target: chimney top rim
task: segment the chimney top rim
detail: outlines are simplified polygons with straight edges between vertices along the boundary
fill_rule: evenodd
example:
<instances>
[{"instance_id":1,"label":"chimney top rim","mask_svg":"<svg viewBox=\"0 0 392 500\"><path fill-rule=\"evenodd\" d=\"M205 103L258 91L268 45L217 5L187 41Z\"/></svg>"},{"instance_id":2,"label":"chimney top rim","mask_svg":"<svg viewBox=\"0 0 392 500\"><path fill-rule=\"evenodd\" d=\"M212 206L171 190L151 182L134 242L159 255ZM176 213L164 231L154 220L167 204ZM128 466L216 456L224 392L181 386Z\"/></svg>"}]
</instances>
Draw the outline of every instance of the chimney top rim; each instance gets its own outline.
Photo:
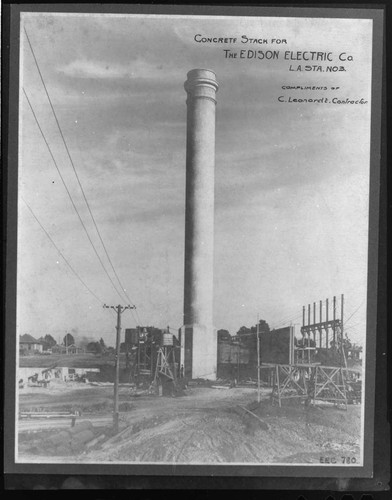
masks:
<instances>
[{"instance_id":1,"label":"chimney top rim","mask_svg":"<svg viewBox=\"0 0 392 500\"><path fill-rule=\"evenodd\" d=\"M190 76L191 76L198 73L199 72L207 72L211 73L216 77L216 72L208 68L195 68L187 72L187 77L189 80Z\"/></svg>"}]
</instances>

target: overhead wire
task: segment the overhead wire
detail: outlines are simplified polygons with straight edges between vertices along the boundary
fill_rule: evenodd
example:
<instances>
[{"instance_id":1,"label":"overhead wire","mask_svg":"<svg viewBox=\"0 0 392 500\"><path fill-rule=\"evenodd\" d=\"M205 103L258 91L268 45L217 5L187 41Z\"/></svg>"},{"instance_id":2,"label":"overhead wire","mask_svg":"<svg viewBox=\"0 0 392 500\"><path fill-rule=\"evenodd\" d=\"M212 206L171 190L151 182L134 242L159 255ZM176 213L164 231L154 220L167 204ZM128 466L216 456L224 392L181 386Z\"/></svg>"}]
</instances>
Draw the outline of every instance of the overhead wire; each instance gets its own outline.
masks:
<instances>
[{"instance_id":1,"label":"overhead wire","mask_svg":"<svg viewBox=\"0 0 392 500\"><path fill-rule=\"evenodd\" d=\"M273 324L278 324L283 323L291 319L299 314L298 311L294 312L293 311L289 314L287 314L283 316L280 316L282 317Z\"/></svg>"},{"instance_id":2,"label":"overhead wire","mask_svg":"<svg viewBox=\"0 0 392 500\"><path fill-rule=\"evenodd\" d=\"M93 295L100 304L103 305L103 301L93 292L79 275L74 269L61 251L57 246L54 241L50 235L39 220L38 218L26 201L21 195L21 198L35 219L48 238L66 263L73 273L77 278L85 287L89 292L89 293ZM110 311L115 315L114 311Z\"/></svg>"},{"instance_id":3,"label":"overhead wire","mask_svg":"<svg viewBox=\"0 0 392 500\"><path fill-rule=\"evenodd\" d=\"M294 317L293 317L284 321L279 322L273 325L275 327L273 328L278 328L286 326L296 321L297 320L299 320L301 316L299 315Z\"/></svg>"},{"instance_id":4,"label":"overhead wire","mask_svg":"<svg viewBox=\"0 0 392 500\"><path fill-rule=\"evenodd\" d=\"M71 194L62 175L54 156L52 151L39 122L33 107L23 86L23 91L33 115L36 123L47 147L57 171L69 197L73 207L86 234L89 241L103 269L110 281L114 289L121 299L122 301L123 298L117 289L112 279L106 269L94 245L76 206Z\"/></svg>"},{"instance_id":5,"label":"overhead wire","mask_svg":"<svg viewBox=\"0 0 392 500\"><path fill-rule=\"evenodd\" d=\"M288 315L283 316L277 323L288 321L293 318L297 318L301 316L302 312L302 309L300 312L297 308L297 310Z\"/></svg>"},{"instance_id":6,"label":"overhead wire","mask_svg":"<svg viewBox=\"0 0 392 500\"><path fill-rule=\"evenodd\" d=\"M69 159L87 207L97 233L107 258L115 276L125 296L130 303L134 305L120 279L115 269L106 247L92 212L86 196L74 163L72 158L55 110L42 74L34 50L26 29L24 26L24 31L31 51L43 86L48 100L60 134Z\"/></svg>"},{"instance_id":7,"label":"overhead wire","mask_svg":"<svg viewBox=\"0 0 392 500\"><path fill-rule=\"evenodd\" d=\"M350 325L350 326L344 328L344 331L352 331L350 330L354 329L360 325L362 325L362 323L360 322L356 323L354 325Z\"/></svg>"},{"instance_id":8,"label":"overhead wire","mask_svg":"<svg viewBox=\"0 0 392 500\"><path fill-rule=\"evenodd\" d=\"M141 325L142 327L143 323L140 318L139 313L137 308L134 309L135 313L135 314L134 316L133 311L131 308L132 316L134 317L135 321L139 323L140 327ZM137 319L136 321L135 315L136 315Z\"/></svg>"},{"instance_id":9,"label":"overhead wire","mask_svg":"<svg viewBox=\"0 0 392 500\"><path fill-rule=\"evenodd\" d=\"M293 315L286 318L280 320L273 324L275 329L283 325L288 322L291 322L302 317L300 313L299 314Z\"/></svg>"},{"instance_id":10,"label":"overhead wire","mask_svg":"<svg viewBox=\"0 0 392 500\"><path fill-rule=\"evenodd\" d=\"M134 310L138 318L137 310L136 306L132 306L135 308L130 308L126 309L129 310L137 326L143 326L141 325L140 319L136 319L134 312ZM138 324L139 322L139 325Z\"/></svg>"},{"instance_id":11,"label":"overhead wire","mask_svg":"<svg viewBox=\"0 0 392 500\"><path fill-rule=\"evenodd\" d=\"M103 302L88 286L75 270L61 251L56 244L48 232L42 224L32 209L23 197L22 195L21 198L32 215L41 228L52 244L56 249L67 265L76 277L95 299L96 299L102 306Z\"/></svg>"},{"instance_id":12,"label":"overhead wire","mask_svg":"<svg viewBox=\"0 0 392 500\"><path fill-rule=\"evenodd\" d=\"M345 326L359 310L362 306L365 300L364 298L361 303L349 317L349 318L345 320Z\"/></svg>"}]
</instances>

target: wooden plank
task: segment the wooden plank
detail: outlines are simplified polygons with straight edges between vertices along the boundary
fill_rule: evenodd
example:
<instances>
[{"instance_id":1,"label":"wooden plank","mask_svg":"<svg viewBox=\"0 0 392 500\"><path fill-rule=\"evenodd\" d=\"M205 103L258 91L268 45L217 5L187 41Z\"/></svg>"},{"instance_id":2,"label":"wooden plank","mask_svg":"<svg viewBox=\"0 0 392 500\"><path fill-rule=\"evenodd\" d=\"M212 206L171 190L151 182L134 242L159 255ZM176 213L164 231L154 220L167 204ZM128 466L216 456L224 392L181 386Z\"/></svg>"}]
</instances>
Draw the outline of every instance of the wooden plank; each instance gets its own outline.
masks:
<instances>
[{"instance_id":1,"label":"wooden plank","mask_svg":"<svg viewBox=\"0 0 392 500\"><path fill-rule=\"evenodd\" d=\"M269 430L269 427L267 423L266 423L255 414L251 411L247 409L247 408L240 405L238 405L241 409L253 416L255 418L261 423L261 427L265 430Z\"/></svg>"}]
</instances>

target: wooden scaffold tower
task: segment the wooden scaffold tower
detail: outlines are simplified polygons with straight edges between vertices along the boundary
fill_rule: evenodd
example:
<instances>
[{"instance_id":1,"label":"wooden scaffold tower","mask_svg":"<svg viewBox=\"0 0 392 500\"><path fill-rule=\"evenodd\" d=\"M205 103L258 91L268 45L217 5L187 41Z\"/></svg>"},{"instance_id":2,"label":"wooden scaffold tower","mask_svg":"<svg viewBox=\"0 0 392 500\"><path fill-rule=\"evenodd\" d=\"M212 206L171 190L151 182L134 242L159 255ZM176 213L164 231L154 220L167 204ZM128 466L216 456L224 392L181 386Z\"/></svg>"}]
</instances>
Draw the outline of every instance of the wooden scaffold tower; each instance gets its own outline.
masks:
<instances>
[{"instance_id":1,"label":"wooden scaffold tower","mask_svg":"<svg viewBox=\"0 0 392 500\"><path fill-rule=\"evenodd\" d=\"M310 365L300 365L288 364L290 365L277 364L273 373L273 389L271 395L271 400L273 404L277 402L280 408L283 399L308 399L307 376L307 367Z\"/></svg>"},{"instance_id":2,"label":"wooden scaffold tower","mask_svg":"<svg viewBox=\"0 0 392 500\"><path fill-rule=\"evenodd\" d=\"M344 405L345 409L347 409L347 393L344 369L341 367L332 367L319 365L315 367L315 371L313 380L309 387L309 394L312 398L314 405L317 400L321 400L334 403L337 405Z\"/></svg>"},{"instance_id":3,"label":"wooden scaffold tower","mask_svg":"<svg viewBox=\"0 0 392 500\"><path fill-rule=\"evenodd\" d=\"M175 352L175 348L173 344L173 336L169 333L163 335L163 345L160 345L157 350L157 355L154 376L149 389L150 392L155 394L159 393L162 383L167 382L172 382L172 396L177 388L177 368ZM172 340L168 340L170 336Z\"/></svg>"}]
</instances>

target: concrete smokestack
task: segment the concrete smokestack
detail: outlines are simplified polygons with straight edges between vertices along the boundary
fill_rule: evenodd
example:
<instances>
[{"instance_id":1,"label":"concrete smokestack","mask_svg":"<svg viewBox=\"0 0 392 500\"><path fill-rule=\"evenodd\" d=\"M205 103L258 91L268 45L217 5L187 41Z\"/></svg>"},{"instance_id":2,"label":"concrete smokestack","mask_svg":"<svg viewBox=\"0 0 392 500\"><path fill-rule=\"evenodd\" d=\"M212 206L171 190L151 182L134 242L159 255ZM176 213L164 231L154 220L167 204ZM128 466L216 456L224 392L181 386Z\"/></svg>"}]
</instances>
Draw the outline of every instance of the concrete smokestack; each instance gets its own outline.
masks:
<instances>
[{"instance_id":1,"label":"concrete smokestack","mask_svg":"<svg viewBox=\"0 0 392 500\"><path fill-rule=\"evenodd\" d=\"M186 164L186 209L185 254L184 305L184 325L181 329L181 362L184 366L184 373L186 377L215 379L217 366L217 344L216 331L213 326L213 263L214 195L215 141L215 121L216 93L218 89L215 73L205 69L195 69L188 72L184 87L187 93L187 141Z\"/></svg>"}]
</instances>

